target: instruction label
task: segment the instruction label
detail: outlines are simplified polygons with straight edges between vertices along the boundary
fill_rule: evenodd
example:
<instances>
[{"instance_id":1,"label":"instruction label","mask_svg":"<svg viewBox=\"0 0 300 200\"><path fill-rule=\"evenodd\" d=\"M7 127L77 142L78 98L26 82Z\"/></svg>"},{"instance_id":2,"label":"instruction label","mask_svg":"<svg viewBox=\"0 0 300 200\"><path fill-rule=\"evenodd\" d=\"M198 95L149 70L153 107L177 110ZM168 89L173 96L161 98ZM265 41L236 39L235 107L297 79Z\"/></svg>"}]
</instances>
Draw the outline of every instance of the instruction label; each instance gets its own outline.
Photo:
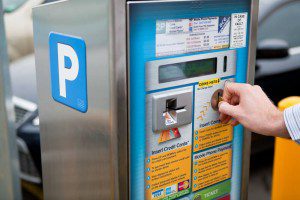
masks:
<instances>
[{"instance_id":1,"label":"instruction label","mask_svg":"<svg viewBox=\"0 0 300 200\"><path fill-rule=\"evenodd\" d=\"M221 146L195 154L194 153L193 160L193 186L191 190L196 191L206 187L231 178L232 154L232 144L229 144Z\"/></svg>"},{"instance_id":2,"label":"instruction label","mask_svg":"<svg viewBox=\"0 0 300 200\"><path fill-rule=\"evenodd\" d=\"M220 83L220 78L215 78L213 79L201 81L198 82L199 89L200 88L209 87Z\"/></svg>"},{"instance_id":3,"label":"instruction label","mask_svg":"<svg viewBox=\"0 0 300 200\"><path fill-rule=\"evenodd\" d=\"M230 47L233 48L241 48L246 47L247 29L248 13L235 13L231 15L232 20L231 31L230 43Z\"/></svg>"},{"instance_id":4,"label":"instruction label","mask_svg":"<svg viewBox=\"0 0 300 200\"><path fill-rule=\"evenodd\" d=\"M146 160L146 199L152 200L161 199L174 199L184 195L190 193L191 189L190 175L191 169L191 146L184 146L184 147L163 153L161 153L152 156Z\"/></svg>"},{"instance_id":5,"label":"instruction label","mask_svg":"<svg viewBox=\"0 0 300 200\"><path fill-rule=\"evenodd\" d=\"M230 16L222 16L220 17L215 17L195 18L187 19L165 20L158 20L156 23L156 57L171 55L202 51L216 49L229 48L230 32Z\"/></svg>"},{"instance_id":6,"label":"instruction label","mask_svg":"<svg viewBox=\"0 0 300 200\"><path fill-rule=\"evenodd\" d=\"M233 137L233 128L231 125L215 124L217 125L210 126L196 130L194 134L194 152L195 152L209 148L215 146L226 143L232 141Z\"/></svg>"}]
</instances>

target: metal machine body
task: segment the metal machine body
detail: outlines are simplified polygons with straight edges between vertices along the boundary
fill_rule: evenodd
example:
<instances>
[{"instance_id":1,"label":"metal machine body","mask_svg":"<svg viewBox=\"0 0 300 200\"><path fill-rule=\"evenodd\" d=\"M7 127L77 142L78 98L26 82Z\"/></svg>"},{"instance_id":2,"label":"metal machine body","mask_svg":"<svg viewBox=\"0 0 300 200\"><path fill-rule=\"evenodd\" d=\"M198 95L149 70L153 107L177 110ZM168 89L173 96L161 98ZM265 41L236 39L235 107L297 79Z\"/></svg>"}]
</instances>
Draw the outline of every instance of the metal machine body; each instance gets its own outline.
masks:
<instances>
[{"instance_id":1,"label":"metal machine body","mask_svg":"<svg viewBox=\"0 0 300 200\"><path fill-rule=\"evenodd\" d=\"M255 46L258 2L246 0L157 1L130 1L70 0L36 7L33 12L41 136L43 175L45 194L46 199L183 199L246 199L249 165L250 135L240 126L234 129L228 125L220 125L218 107L226 81L245 82L252 83L254 78ZM82 110L58 101L53 96L53 67L60 67L52 64L53 48L49 34L62 34L66 39L64 44L72 47L71 39L85 42L86 66L87 100L86 109ZM68 87L77 80L75 75L82 72L79 62L69 62L65 57L58 55L61 59L65 59L63 70L73 75L66 76L67 95L63 97L68 99ZM67 47L69 53L76 50L77 46L72 49ZM83 103L80 98L77 104L82 107Z\"/></svg>"},{"instance_id":2,"label":"metal machine body","mask_svg":"<svg viewBox=\"0 0 300 200\"><path fill-rule=\"evenodd\" d=\"M34 35L39 106L41 141L44 193L45 199L123 199L118 195L128 196L127 153L127 113L126 66L126 17L125 10L121 8L125 6L125 2L120 1L78 0L71 0L39 6L33 10L34 26ZM53 31L70 35L76 35L84 38L87 49L87 76L91 78L87 79L89 108L85 114L76 111L54 101L51 95L51 90L49 50L49 33Z\"/></svg>"}]
</instances>

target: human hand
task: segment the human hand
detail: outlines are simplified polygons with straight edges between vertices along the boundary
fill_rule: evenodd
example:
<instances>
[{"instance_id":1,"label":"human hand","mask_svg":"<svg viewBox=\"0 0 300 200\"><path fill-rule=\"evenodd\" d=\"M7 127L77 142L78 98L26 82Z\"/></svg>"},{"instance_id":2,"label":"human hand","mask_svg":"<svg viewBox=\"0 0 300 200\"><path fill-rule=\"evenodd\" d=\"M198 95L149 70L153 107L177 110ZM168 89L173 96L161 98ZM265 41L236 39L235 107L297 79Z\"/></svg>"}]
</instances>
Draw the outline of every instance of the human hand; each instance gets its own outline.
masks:
<instances>
[{"instance_id":1,"label":"human hand","mask_svg":"<svg viewBox=\"0 0 300 200\"><path fill-rule=\"evenodd\" d=\"M282 112L278 110L259 86L253 86L248 84L232 83L229 82L225 84L223 96L223 101L219 105L220 119L222 123L226 124L230 122L232 126L236 126L240 123L246 128L253 132L259 133L264 135L273 136L277 136L281 137L290 138L284 121L284 116Z\"/></svg>"}]
</instances>

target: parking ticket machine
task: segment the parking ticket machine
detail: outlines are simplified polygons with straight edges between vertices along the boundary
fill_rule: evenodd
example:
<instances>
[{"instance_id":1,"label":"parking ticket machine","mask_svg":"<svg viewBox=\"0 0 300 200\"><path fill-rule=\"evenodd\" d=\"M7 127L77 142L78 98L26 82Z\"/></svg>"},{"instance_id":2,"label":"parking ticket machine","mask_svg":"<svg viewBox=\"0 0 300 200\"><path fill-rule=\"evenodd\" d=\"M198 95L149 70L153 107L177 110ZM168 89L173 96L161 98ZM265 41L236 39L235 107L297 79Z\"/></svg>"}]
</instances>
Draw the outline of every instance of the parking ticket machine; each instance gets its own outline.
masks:
<instances>
[{"instance_id":1,"label":"parking ticket machine","mask_svg":"<svg viewBox=\"0 0 300 200\"><path fill-rule=\"evenodd\" d=\"M226 82L253 83L255 64L255 52L258 2L253 0L126 1L122 0L70 0L48 4L35 8L33 12L37 76L38 86L44 187L46 199L97 199L170 200L174 199L189 200L217 199L224 200L246 199L249 166L250 134L240 125L236 127L220 123L218 106L221 101Z\"/></svg>"}]
</instances>

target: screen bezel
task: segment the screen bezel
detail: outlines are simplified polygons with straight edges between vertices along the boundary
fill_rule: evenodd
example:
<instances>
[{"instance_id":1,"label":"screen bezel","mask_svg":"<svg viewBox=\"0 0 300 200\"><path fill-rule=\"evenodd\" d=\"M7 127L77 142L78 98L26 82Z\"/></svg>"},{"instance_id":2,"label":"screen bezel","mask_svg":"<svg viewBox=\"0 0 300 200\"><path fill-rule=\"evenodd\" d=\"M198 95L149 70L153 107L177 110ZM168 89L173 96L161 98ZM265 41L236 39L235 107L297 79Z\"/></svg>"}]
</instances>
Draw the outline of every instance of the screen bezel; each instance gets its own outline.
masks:
<instances>
[{"instance_id":1,"label":"screen bezel","mask_svg":"<svg viewBox=\"0 0 300 200\"><path fill-rule=\"evenodd\" d=\"M158 68L158 80L159 84L167 83L187 79L198 77L200 77L210 75L217 74L218 64L218 57L211 57L213 58L208 58L196 60L182 62L169 64L160 65ZM164 78L161 76L162 72L161 71L162 69L174 67L174 65L178 65L193 64L199 62L200 68L201 66L201 62L206 62L208 61L212 61L212 68L209 68L212 70L208 70L203 72L200 71L197 73L192 74L188 76L178 76L174 77ZM186 67L188 66L184 66L182 67Z\"/></svg>"}]
</instances>

